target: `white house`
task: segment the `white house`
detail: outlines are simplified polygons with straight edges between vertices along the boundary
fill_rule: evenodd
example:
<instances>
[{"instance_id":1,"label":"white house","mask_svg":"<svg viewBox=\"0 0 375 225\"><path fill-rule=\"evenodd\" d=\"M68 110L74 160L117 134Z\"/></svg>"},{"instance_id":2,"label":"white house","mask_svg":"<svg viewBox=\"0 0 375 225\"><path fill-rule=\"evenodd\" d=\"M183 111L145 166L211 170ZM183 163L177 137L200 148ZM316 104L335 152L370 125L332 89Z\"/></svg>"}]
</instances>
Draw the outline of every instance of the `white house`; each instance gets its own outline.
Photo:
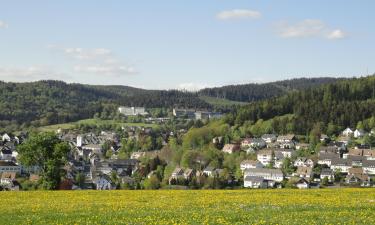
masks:
<instances>
[{"instance_id":1,"label":"white house","mask_svg":"<svg viewBox=\"0 0 375 225\"><path fill-rule=\"evenodd\" d=\"M347 137L353 135L354 132L351 130L353 129L347 128L342 132L342 136L343 135Z\"/></svg>"},{"instance_id":2,"label":"white house","mask_svg":"<svg viewBox=\"0 0 375 225\"><path fill-rule=\"evenodd\" d=\"M5 142L10 142L11 141L11 137L6 133L2 135L2 141Z\"/></svg>"},{"instance_id":3,"label":"white house","mask_svg":"<svg viewBox=\"0 0 375 225\"><path fill-rule=\"evenodd\" d=\"M267 186L267 182L263 179L265 178L253 176L246 176L244 179L244 187L247 188L266 188Z\"/></svg>"},{"instance_id":4,"label":"white house","mask_svg":"<svg viewBox=\"0 0 375 225\"><path fill-rule=\"evenodd\" d=\"M276 135L274 134L263 134L261 138L267 143L272 143L276 141L277 139Z\"/></svg>"},{"instance_id":5,"label":"white house","mask_svg":"<svg viewBox=\"0 0 375 225\"><path fill-rule=\"evenodd\" d=\"M251 169L246 169L244 172L244 177L250 176L251 177L261 177L265 180L269 180L279 182L281 182L284 178L282 171L279 169L272 169L258 168L255 168Z\"/></svg>"},{"instance_id":6,"label":"white house","mask_svg":"<svg viewBox=\"0 0 375 225\"><path fill-rule=\"evenodd\" d=\"M371 175L375 175L375 160L367 160L363 161L363 162L362 166L365 173Z\"/></svg>"},{"instance_id":7,"label":"white house","mask_svg":"<svg viewBox=\"0 0 375 225\"><path fill-rule=\"evenodd\" d=\"M303 157L298 157L294 162L294 166L297 167L303 166L308 167L313 167L314 165L314 164L313 160Z\"/></svg>"},{"instance_id":8,"label":"white house","mask_svg":"<svg viewBox=\"0 0 375 225\"><path fill-rule=\"evenodd\" d=\"M319 165L323 165L324 164L328 166L331 166L333 160L338 159L339 159L339 155L338 154L330 153L324 153L320 152L319 154L318 163Z\"/></svg>"},{"instance_id":9,"label":"white house","mask_svg":"<svg viewBox=\"0 0 375 225\"><path fill-rule=\"evenodd\" d=\"M287 134L289 135L278 136L277 138L277 142L283 143L284 142L293 142L293 141L295 137L295 135L293 134Z\"/></svg>"},{"instance_id":10,"label":"white house","mask_svg":"<svg viewBox=\"0 0 375 225\"><path fill-rule=\"evenodd\" d=\"M353 136L356 138L360 138L364 136L366 133L363 129L356 129L354 132Z\"/></svg>"},{"instance_id":11,"label":"white house","mask_svg":"<svg viewBox=\"0 0 375 225\"><path fill-rule=\"evenodd\" d=\"M120 113L127 116L144 115L145 115L149 114L147 113L145 108L143 107L119 107L118 109L119 113Z\"/></svg>"},{"instance_id":12,"label":"white house","mask_svg":"<svg viewBox=\"0 0 375 225\"><path fill-rule=\"evenodd\" d=\"M282 149L277 149L274 151L276 155L277 152L279 152L286 158L291 158L295 152L294 150L290 149L284 149L280 148Z\"/></svg>"},{"instance_id":13,"label":"white house","mask_svg":"<svg viewBox=\"0 0 375 225\"><path fill-rule=\"evenodd\" d=\"M203 170L203 174L210 177L211 176L215 176L215 168L211 167L207 167Z\"/></svg>"},{"instance_id":14,"label":"white house","mask_svg":"<svg viewBox=\"0 0 375 225\"><path fill-rule=\"evenodd\" d=\"M296 187L299 189L308 189L309 187L309 183L306 179L303 178L299 179L296 183Z\"/></svg>"},{"instance_id":15,"label":"white house","mask_svg":"<svg viewBox=\"0 0 375 225\"><path fill-rule=\"evenodd\" d=\"M273 154L274 154L272 149L263 149L265 150L260 150L257 154L257 160L263 164L265 166L269 165L273 160Z\"/></svg>"},{"instance_id":16,"label":"white house","mask_svg":"<svg viewBox=\"0 0 375 225\"><path fill-rule=\"evenodd\" d=\"M246 169L257 168L261 168L263 167L262 163L258 162L260 161L250 160L245 160L241 162L240 165L241 170L244 171Z\"/></svg>"},{"instance_id":17,"label":"white house","mask_svg":"<svg viewBox=\"0 0 375 225\"><path fill-rule=\"evenodd\" d=\"M184 178L184 172L182 168L177 167L172 173L171 175L171 179L175 179L177 180L183 178Z\"/></svg>"},{"instance_id":18,"label":"white house","mask_svg":"<svg viewBox=\"0 0 375 225\"><path fill-rule=\"evenodd\" d=\"M342 173L348 173L349 168L352 168L352 164L349 160L345 159L337 158L339 159L334 159L332 160L330 168L334 171L338 170L339 171Z\"/></svg>"},{"instance_id":19,"label":"white house","mask_svg":"<svg viewBox=\"0 0 375 225\"><path fill-rule=\"evenodd\" d=\"M113 185L111 180L108 175L100 175L99 177L94 180L95 185L97 190L110 190L115 189L115 186Z\"/></svg>"},{"instance_id":20,"label":"white house","mask_svg":"<svg viewBox=\"0 0 375 225\"><path fill-rule=\"evenodd\" d=\"M321 171L320 178L322 180L326 177L327 177L329 182L335 181L334 180L334 173L332 169L327 168L323 168Z\"/></svg>"}]
</instances>

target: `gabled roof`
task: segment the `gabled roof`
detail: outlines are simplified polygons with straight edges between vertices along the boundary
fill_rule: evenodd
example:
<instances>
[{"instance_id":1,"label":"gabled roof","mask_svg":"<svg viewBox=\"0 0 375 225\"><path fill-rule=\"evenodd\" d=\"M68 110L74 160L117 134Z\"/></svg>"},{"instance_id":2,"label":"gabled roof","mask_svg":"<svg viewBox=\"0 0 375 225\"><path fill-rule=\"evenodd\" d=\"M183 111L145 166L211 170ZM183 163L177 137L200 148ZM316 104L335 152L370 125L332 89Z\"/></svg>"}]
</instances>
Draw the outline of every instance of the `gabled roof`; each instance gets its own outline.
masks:
<instances>
[{"instance_id":1,"label":"gabled roof","mask_svg":"<svg viewBox=\"0 0 375 225\"><path fill-rule=\"evenodd\" d=\"M264 182L264 178L257 176L247 176L243 179L246 181L256 183L260 183Z\"/></svg>"},{"instance_id":2,"label":"gabled roof","mask_svg":"<svg viewBox=\"0 0 375 225\"><path fill-rule=\"evenodd\" d=\"M332 169L328 168L322 168L321 173L321 175L329 175L329 176L334 174Z\"/></svg>"},{"instance_id":3,"label":"gabled roof","mask_svg":"<svg viewBox=\"0 0 375 225\"><path fill-rule=\"evenodd\" d=\"M241 162L240 165L255 165L260 162L257 162L259 161L254 160L245 160Z\"/></svg>"}]
</instances>

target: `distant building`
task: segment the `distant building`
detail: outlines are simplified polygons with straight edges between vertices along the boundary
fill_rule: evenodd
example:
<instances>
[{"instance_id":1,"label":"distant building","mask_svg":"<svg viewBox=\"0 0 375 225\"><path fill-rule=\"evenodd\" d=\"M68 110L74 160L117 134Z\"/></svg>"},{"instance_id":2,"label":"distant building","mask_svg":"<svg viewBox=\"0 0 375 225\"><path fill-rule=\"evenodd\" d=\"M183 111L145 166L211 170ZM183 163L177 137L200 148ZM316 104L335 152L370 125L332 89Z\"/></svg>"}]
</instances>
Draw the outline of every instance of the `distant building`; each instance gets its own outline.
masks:
<instances>
[{"instance_id":1,"label":"distant building","mask_svg":"<svg viewBox=\"0 0 375 225\"><path fill-rule=\"evenodd\" d=\"M145 108L143 107L119 107L118 110L120 113L126 116L144 115L145 115L149 114L147 113Z\"/></svg>"}]
</instances>

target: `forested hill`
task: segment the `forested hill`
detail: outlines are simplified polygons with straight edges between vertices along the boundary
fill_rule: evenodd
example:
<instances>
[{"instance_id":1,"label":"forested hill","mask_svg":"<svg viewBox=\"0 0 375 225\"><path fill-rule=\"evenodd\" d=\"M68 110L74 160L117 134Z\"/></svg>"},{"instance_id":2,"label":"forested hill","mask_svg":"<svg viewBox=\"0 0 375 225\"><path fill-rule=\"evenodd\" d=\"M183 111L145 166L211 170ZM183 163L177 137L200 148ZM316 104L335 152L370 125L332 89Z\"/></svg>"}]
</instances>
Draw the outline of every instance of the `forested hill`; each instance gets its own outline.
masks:
<instances>
[{"instance_id":1,"label":"forested hill","mask_svg":"<svg viewBox=\"0 0 375 225\"><path fill-rule=\"evenodd\" d=\"M196 108L203 109L210 108L210 105L198 98L197 94L177 91L153 91L134 88L123 86L94 86L78 84L69 84L59 81L37 81L39 82L19 83L12 83L0 82L0 125L3 130L7 128L11 130L16 129L20 126L27 126L31 125L35 126L62 123L74 121L81 119L93 117L95 113L102 112L105 107L111 106L112 110L116 111L115 105L154 107L173 107Z\"/></svg>"},{"instance_id":2,"label":"forested hill","mask_svg":"<svg viewBox=\"0 0 375 225\"><path fill-rule=\"evenodd\" d=\"M232 85L220 87L202 89L199 93L200 96L206 96L242 102L248 102L257 101L274 97L280 96L289 92L293 90L302 90L308 88L336 82L343 79L341 78L333 78L323 77L321 78L303 78L286 80L280 81L261 84L250 84Z\"/></svg>"},{"instance_id":3,"label":"forested hill","mask_svg":"<svg viewBox=\"0 0 375 225\"><path fill-rule=\"evenodd\" d=\"M346 127L356 128L358 126L367 128L368 124L362 122L368 122L375 123L375 75L367 77L349 79L315 88L311 88L301 91L295 91L281 97L271 99L252 103L242 107L227 117L227 122L238 125L242 125L246 123L253 124L258 121L261 130L262 122L267 120L271 121L268 131L272 131L280 133L290 133L305 134L309 132L314 128L318 129L323 132L335 134Z\"/></svg>"}]
</instances>

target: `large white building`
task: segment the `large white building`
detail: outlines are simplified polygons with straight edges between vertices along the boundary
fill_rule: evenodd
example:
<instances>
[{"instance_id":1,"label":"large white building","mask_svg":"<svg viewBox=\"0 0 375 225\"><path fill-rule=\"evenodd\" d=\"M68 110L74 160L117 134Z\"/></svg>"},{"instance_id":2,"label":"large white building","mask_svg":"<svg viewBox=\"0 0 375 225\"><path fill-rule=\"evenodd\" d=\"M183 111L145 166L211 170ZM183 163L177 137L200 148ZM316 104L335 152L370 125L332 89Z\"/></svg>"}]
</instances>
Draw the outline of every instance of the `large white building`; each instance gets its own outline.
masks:
<instances>
[{"instance_id":1,"label":"large white building","mask_svg":"<svg viewBox=\"0 0 375 225\"><path fill-rule=\"evenodd\" d=\"M279 182L283 181L284 177L282 171L279 169L275 169L257 168L254 168L250 169L245 169L244 173L244 177L260 177L264 179L264 180L268 180L272 181Z\"/></svg>"},{"instance_id":2,"label":"large white building","mask_svg":"<svg viewBox=\"0 0 375 225\"><path fill-rule=\"evenodd\" d=\"M118 110L121 114L128 116L141 115L146 115L149 113L147 113L145 108L143 107L119 107Z\"/></svg>"}]
</instances>

